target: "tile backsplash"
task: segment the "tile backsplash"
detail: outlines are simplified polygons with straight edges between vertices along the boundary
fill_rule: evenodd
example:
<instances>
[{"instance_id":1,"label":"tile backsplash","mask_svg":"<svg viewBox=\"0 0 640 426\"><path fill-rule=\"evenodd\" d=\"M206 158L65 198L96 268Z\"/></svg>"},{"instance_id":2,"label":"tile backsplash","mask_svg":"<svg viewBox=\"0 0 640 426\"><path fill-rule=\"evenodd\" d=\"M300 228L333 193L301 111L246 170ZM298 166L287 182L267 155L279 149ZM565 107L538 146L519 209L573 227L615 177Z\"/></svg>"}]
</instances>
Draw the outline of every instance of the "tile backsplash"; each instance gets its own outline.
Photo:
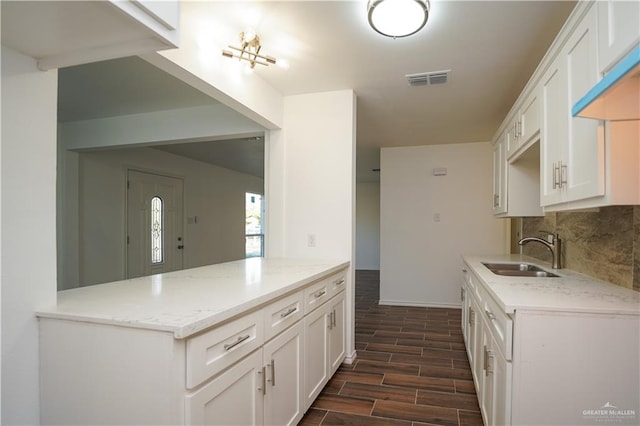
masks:
<instances>
[{"instance_id":1,"label":"tile backsplash","mask_svg":"<svg viewBox=\"0 0 640 426\"><path fill-rule=\"evenodd\" d=\"M522 218L522 236L541 236L540 230L558 232L563 244L562 256L564 267L621 286L640 291L640 205L634 206L617 206L601 208L596 211L547 213L544 217ZM552 261L550 251L541 244L531 243L523 246L523 253L546 262Z\"/></svg>"}]
</instances>

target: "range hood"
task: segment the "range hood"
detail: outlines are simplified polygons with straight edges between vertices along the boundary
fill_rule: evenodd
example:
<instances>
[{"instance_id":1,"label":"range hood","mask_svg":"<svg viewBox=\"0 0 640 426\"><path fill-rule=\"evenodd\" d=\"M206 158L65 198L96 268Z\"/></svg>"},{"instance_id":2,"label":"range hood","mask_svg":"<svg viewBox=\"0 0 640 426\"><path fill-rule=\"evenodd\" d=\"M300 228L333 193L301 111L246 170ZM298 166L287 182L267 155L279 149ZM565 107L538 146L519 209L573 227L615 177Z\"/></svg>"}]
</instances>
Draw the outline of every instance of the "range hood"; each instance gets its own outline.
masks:
<instances>
[{"instance_id":1,"label":"range hood","mask_svg":"<svg viewBox=\"0 0 640 426\"><path fill-rule=\"evenodd\" d=\"M640 120L640 46L638 46L625 57L598 83L582 98L572 107L572 115L581 117L612 121L633 120Z\"/></svg>"}]
</instances>

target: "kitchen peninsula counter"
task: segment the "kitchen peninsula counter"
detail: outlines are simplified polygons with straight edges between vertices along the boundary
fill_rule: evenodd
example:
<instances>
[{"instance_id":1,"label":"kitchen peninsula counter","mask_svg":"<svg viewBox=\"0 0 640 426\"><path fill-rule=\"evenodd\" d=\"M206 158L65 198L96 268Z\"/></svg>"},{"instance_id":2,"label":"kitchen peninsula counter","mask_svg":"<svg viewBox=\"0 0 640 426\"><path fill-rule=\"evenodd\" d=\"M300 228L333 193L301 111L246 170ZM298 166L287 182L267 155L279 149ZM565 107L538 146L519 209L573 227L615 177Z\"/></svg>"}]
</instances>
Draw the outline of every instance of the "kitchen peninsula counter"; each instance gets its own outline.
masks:
<instances>
[{"instance_id":1,"label":"kitchen peninsula counter","mask_svg":"<svg viewBox=\"0 0 640 426\"><path fill-rule=\"evenodd\" d=\"M317 260L274 258L250 258L242 260L84 287L57 292L57 305L40 309L35 313L42 318L52 318L172 332L175 338L185 338L244 313L256 309L270 301L291 293L320 278L348 267L350 262L335 260Z\"/></svg>"}]
</instances>

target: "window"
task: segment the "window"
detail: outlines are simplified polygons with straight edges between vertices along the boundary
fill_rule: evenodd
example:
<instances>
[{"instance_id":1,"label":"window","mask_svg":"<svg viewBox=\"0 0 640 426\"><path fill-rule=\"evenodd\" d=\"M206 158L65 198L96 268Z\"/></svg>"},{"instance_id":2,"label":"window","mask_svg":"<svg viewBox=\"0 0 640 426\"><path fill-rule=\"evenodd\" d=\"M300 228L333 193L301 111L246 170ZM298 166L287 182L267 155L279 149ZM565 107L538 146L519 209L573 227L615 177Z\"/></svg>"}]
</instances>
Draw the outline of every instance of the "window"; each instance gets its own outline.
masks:
<instances>
[{"instance_id":1,"label":"window","mask_svg":"<svg viewBox=\"0 0 640 426\"><path fill-rule=\"evenodd\" d=\"M246 193L245 210L246 221L245 232L245 254L247 258L252 257L262 257L264 254L264 236L262 222L264 205L262 195L250 193Z\"/></svg>"},{"instance_id":2,"label":"window","mask_svg":"<svg viewBox=\"0 0 640 426\"><path fill-rule=\"evenodd\" d=\"M161 264L164 260L164 221L163 201L159 196L154 196L151 200L151 264Z\"/></svg>"}]
</instances>

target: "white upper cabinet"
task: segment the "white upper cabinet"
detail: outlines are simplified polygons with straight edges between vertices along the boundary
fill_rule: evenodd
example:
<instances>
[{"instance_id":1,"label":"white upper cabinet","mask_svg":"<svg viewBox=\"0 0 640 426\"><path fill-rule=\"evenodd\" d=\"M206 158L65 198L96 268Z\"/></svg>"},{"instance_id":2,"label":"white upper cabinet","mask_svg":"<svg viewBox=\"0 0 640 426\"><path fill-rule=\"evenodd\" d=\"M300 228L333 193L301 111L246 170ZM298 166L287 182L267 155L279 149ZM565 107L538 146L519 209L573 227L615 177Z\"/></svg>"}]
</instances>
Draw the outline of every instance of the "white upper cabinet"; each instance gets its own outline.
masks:
<instances>
[{"instance_id":1,"label":"white upper cabinet","mask_svg":"<svg viewBox=\"0 0 640 426\"><path fill-rule=\"evenodd\" d=\"M46 70L123 57L143 54L176 47L179 43L180 0L154 1L139 0L127 1L111 1L54 1L36 2L26 1L2 2L2 41L3 45L37 59L39 68Z\"/></svg>"},{"instance_id":2,"label":"white upper cabinet","mask_svg":"<svg viewBox=\"0 0 640 426\"><path fill-rule=\"evenodd\" d=\"M640 2L636 0L629 1L611 0L601 0L597 2L598 24L599 35L598 38L598 49L600 66L599 71L606 73L627 53L636 45L640 42Z\"/></svg>"},{"instance_id":3,"label":"white upper cabinet","mask_svg":"<svg viewBox=\"0 0 640 426\"><path fill-rule=\"evenodd\" d=\"M507 158L509 159L529 146L529 144L535 141L539 135L540 127L540 104L538 99L539 95L537 90L533 90L525 99L521 106L516 113L516 117L509 129L507 135Z\"/></svg>"}]
</instances>

